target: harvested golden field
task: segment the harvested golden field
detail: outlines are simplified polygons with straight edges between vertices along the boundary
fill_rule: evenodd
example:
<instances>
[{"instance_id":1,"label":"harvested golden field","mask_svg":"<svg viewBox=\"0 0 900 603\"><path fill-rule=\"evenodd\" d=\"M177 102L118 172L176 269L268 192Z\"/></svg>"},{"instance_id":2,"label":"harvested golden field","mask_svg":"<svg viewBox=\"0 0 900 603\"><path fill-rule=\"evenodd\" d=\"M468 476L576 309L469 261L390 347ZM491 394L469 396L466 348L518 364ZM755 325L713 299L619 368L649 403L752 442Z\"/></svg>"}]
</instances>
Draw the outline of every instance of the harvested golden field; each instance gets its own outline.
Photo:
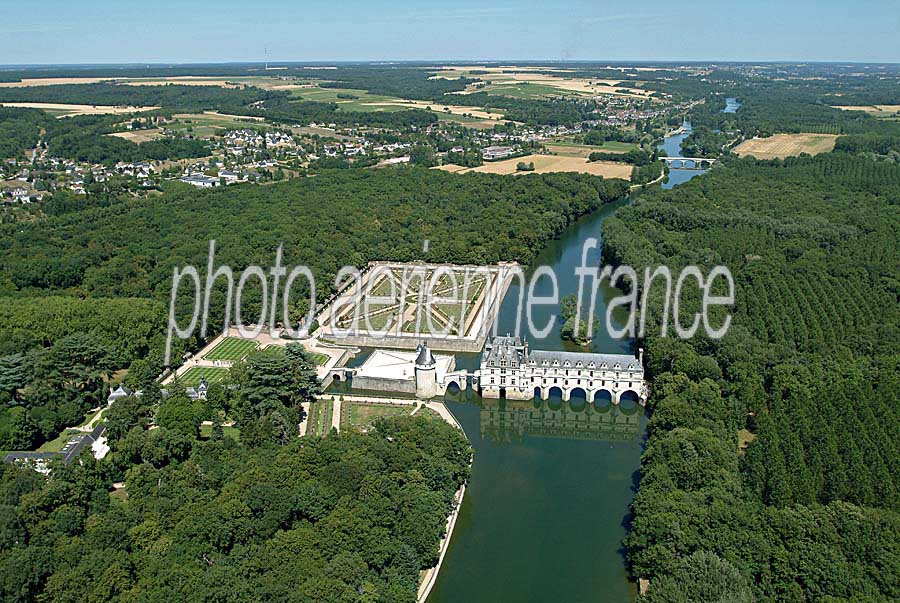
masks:
<instances>
[{"instance_id":1,"label":"harvested golden field","mask_svg":"<svg viewBox=\"0 0 900 603\"><path fill-rule=\"evenodd\" d=\"M238 88L243 86L243 84L227 79L216 77L188 76L174 76L176 77L156 78L141 78L120 80L116 83L134 86L158 86L171 84L175 84L193 86L216 86L228 88Z\"/></svg>"},{"instance_id":2,"label":"harvested golden field","mask_svg":"<svg viewBox=\"0 0 900 603\"><path fill-rule=\"evenodd\" d=\"M418 101L402 99L398 99L395 101L389 101L367 102L361 104L366 107L393 106L423 109L429 108L438 113L445 112L457 115L469 115L475 118L495 121L503 119L503 112L493 112L489 113L481 109L469 106L447 105L422 101Z\"/></svg>"},{"instance_id":3,"label":"harvested golden field","mask_svg":"<svg viewBox=\"0 0 900 603\"><path fill-rule=\"evenodd\" d=\"M145 129L112 133L108 135L128 140L135 143L142 143L157 139L163 136L162 130L158 128L154 128L152 129Z\"/></svg>"},{"instance_id":4,"label":"harvested golden field","mask_svg":"<svg viewBox=\"0 0 900 603\"><path fill-rule=\"evenodd\" d=\"M508 85L512 91L516 86L524 83L539 86L548 93L569 94L581 96L604 94L643 97L649 97L653 92L635 87L636 82L605 79L575 78L565 75L570 70L560 69L550 69L543 67L493 67L474 66L465 68L455 67L444 67L431 77L437 78L456 79L463 77L471 77L491 82L486 88L473 85L456 94L466 94L482 91L504 94L503 87ZM548 70L554 73L535 73ZM516 97L521 94L511 94Z\"/></svg>"},{"instance_id":5,"label":"harvested golden field","mask_svg":"<svg viewBox=\"0 0 900 603\"><path fill-rule=\"evenodd\" d=\"M452 173L460 173L465 172L470 169L456 164L444 164L446 165L436 166L432 169L436 169Z\"/></svg>"},{"instance_id":6,"label":"harvested golden field","mask_svg":"<svg viewBox=\"0 0 900 603\"><path fill-rule=\"evenodd\" d=\"M537 154L488 163L478 167L467 169L457 165L448 165L437 168L456 173L475 172L507 175L512 174L566 172L576 172L602 176L606 178L621 178L630 181L632 169L630 164L611 162L588 162L583 158L568 156L557 156ZM532 172L517 172L517 166L520 162L525 163L533 163L535 168Z\"/></svg>"},{"instance_id":7,"label":"harvested golden field","mask_svg":"<svg viewBox=\"0 0 900 603\"><path fill-rule=\"evenodd\" d=\"M195 86L216 86L230 88L240 88L246 86L253 86L265 89L284 90L308 87L312 85L306 79L283 79L273 76L240 76L232 78L224 78L216 76L173 76L167 77L133 78L98 77L38 78L32 78L24 79L18 82L0 82L0 87L14 88L21 87L44 86L67 84L85 84L107 82L123 85L142 86L157 86L171 84L175 84Z\"/></svg>"},{"instance_id":8,"label":"harvested golden field","mask_svg":"<svg viewBox=\"0 0 900 603\"><path fill-rule=\"evenodd\" d=\"M900 115L900 105L877 105L855 106L848 106L835 106L835 108L847 111L862 111L876 117L892 117Z\"/></svg>"},{"instance_id":9,"label":"harvested golden field","mask_svg":"<svg viewBox=\"0 0 900 603\"><path fill-rule=\"evenodd\" d=\"M175 84L197 86L217 86L227 88L238 88L249 86L273 90L287 90L312 87L307 79L283 79L273 76L238 76L230 78L203 76L174 76L163 78L131 78L118 81L117 83L140 86Z\"/></svg>"},{"instance_id":10,"label":"harvested golden field","mask_svg":"<svg viewBox=\"0 0 900 603\"><path fill-rule=\"evenodd\" d=\"M753 156L759 159L773 159L799 155L804 152L813 155L831 151L834 147L837 135L823 134L802 133L800 134L778 134L765 138L756 138L744 141L735 148L734 152L740 156Z\"/></svg>"},{"instance_id":11,"label":"harvested golden field","mask_svg":"<svg viewBox=\"0 0 900 603\"><path fill-rule=\"evenodd\" d=\"M10 88L23 87L41 86L65 84L83 84L96 83L113 79L108 77L104 78L100 77L70 77L68 78L27 78L17 82L0 82L0 87Z\"/></svg>"},{"instance_id":12,"label":"harvested golden field","mask_svg":"<svg viewBox=\"0 0 900 603\"><path fill-rule=\"evenodd\" d=\"M65 117L75 115L122 114L127 113L141 112L154 110L160 108L155 106L145 107L123 106L85 105L73 104L26 102L1 102L0 106L13 107L34 108L46 110L52 113L58 113L57 117Z\"/></svg>"}]
</instances>

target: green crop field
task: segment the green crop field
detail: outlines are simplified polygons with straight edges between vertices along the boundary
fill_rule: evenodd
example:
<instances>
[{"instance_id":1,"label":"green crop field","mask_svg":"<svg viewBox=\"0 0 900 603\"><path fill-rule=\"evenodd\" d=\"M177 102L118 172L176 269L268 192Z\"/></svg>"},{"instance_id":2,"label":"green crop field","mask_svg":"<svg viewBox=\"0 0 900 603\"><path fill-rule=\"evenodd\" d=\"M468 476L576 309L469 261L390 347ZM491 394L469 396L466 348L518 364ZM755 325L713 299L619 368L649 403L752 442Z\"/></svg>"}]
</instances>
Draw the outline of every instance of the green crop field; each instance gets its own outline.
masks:
<instances>
[{"instance_id":1,"label":"green crop field","mask_svg":"<svg viewBox=\"0 0 900 603\"><path fill-rule=\"evenodd\" d=\"M200 384L201 379L205 377L208 383L214 383L222 380L227 376L228 368L199 366L191 368L178 379L186 387L195 387Z\"/></svg>"},{"instance_id":2,"label":"green crop field","mask_svg":"<svg viewBox=\"0 0 900 603\"><path fill-rule=\"evenodd\" d=\"M207 360L217 360L236 361L241 359L254 350L257 346L256 342L235 337L226 337L208 353L202 357Z\"/></svg>"}]
</instances>

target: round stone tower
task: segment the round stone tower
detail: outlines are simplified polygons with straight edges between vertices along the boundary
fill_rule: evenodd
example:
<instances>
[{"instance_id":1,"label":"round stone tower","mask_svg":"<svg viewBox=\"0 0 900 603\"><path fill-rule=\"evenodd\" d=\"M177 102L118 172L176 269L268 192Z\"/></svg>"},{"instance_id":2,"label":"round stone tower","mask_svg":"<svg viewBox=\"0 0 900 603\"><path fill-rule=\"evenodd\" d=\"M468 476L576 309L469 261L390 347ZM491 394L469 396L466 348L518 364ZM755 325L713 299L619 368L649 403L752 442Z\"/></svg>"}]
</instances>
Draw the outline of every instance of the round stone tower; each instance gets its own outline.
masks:
<instances>
[{"instance_id":1,"label":"round stone tower","mask_svg":"<svg viewBox=\"0 0 900 603\"><path fill-rule=\"evenodd\" d=\"M418 353L415 362L416 397L423 399L427 399L433 397L438 394L438 389L436 377L436 362L432 352L428 349L427 344L424 342L417 347Z\"/></svg>"}]
</instances>

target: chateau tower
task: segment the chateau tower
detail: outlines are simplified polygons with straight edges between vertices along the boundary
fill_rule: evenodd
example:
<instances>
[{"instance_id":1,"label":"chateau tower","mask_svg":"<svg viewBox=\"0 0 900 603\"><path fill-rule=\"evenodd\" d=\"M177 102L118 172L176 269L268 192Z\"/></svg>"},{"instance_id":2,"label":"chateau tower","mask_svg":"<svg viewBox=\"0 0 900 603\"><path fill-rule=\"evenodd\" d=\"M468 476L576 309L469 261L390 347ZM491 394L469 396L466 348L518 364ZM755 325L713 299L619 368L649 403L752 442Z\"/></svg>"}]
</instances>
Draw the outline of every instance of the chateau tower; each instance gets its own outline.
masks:
<instances>
[{"instance_id":1,"label":"chateau tower","mask_svg":"<svg viewBox=\"0 0 900 603\"><path fill-rule=\"evenodd\" d=\"M416 397L423 399L427 399L433 397L438 394L438 390L436 374L436 362L432 353L424 342L417 347L418 354L415 361L415 369Z\"/></svg>"}]
</instances>

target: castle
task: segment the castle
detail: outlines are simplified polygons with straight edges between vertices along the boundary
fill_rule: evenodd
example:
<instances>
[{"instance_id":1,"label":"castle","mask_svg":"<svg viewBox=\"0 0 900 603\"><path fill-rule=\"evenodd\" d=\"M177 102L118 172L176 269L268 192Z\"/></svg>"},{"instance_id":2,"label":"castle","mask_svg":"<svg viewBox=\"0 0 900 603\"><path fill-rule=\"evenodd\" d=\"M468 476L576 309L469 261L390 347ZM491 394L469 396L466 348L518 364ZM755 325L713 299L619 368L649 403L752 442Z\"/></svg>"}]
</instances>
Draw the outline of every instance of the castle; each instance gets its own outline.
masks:
<instances>
[{"instance_id":1,"label":"castle","mask_svg":"<svg viewBox=\"0 0 900 603\"><path fill-rule=\"evenodd\" d=\"M355 368L337 367L330 371L331 379L338 381L352 376L352 387L356 389L383 392L393 392L413 395L421 399L428 399L445 393L450 383L454 383L463 390L466 386L468 378L467 370L455 371L455 357L448 355L434 355L424 340L419 344L414 352L397 350L381 349L374 350L361 366Z\"/></svg>"},{"instance_id":2,"label":"castle","mask_svg":"<svg viewBox=\"0 0 900 603\"><path fill-rule=\"evenodd\" d=\"M574 392L582 394L588 402L605 401L618 405L625 395L644 405L649 394L644 375L642 349L637 355L566 352L529 350L528 343L515 336L495 337L486 344L481 359L479 378L481 396L487 398L504 398L515 400L538 398L545 400L555 393L568 402Z\"/></svg>"}]
</instances>

